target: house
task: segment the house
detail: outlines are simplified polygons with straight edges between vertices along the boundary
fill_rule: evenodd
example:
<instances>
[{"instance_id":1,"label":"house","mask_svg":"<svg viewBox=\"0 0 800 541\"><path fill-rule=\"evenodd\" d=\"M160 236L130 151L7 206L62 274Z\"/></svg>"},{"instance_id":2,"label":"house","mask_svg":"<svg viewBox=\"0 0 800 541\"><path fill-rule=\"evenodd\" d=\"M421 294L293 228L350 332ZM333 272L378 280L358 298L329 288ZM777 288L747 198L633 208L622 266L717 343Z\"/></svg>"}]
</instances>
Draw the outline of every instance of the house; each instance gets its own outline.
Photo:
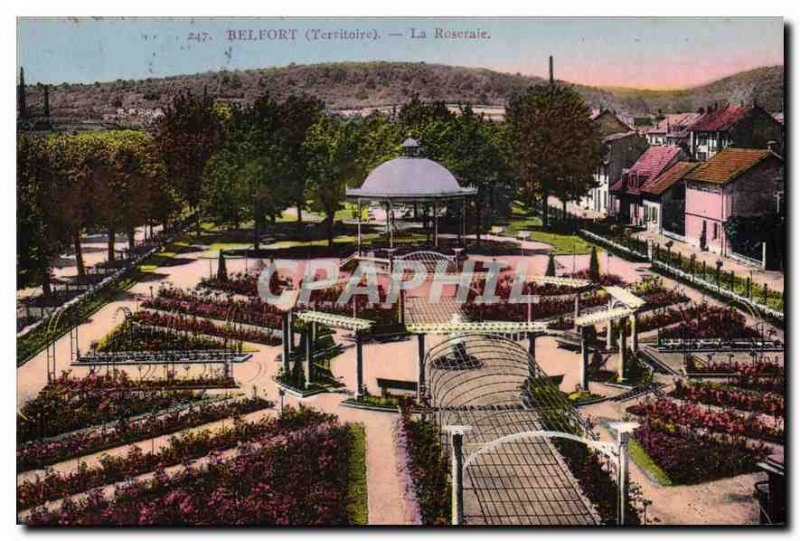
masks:
<instances>
[{"instance_id":1,"label":"house","mask_svg":"<svg viewBox=\"0 0 800 541\"><path fill-rule=\"evenodd\" d=\"M773 116L757 105L749 106L727 105L710 109L699 118L689 127L690 141L689 147L693 158L697 161L705 161L727 147L766 149L769 143L774 142L776 151L782 154L783 134L783 126Z\"/></svg>"},{"instance_id":2,"label":"house","mask_svg":"<svg viewBox=\"0 0 800 541\"><path fill-rule=\"evenodd\" d=\"M688 129L701 115L698 113L679 113L677 114L668 114L653 127L648 129L645 134L650 145L664 145L671 144L681 146L688 152L688 146L689 134Z\"/></svg>"},{"instance_id":3,"label":"house","mask_svg":"<svg viewBox=\"0 0 800 541\"><path fill-rule=\"evenodd\" d=\"M651 181L646 183L640 190L642 195L645 220L648 231L682 240L685 234L685 185L684 176L698 166L698 162L677 161L663 171Z\"/></svg>"},{"instance_id":4,"label":"house","mask_svg":"<svg viewBox=\"0 0 800 541\"><path fill-rule=\"evenodd\" d=\"M605 138L606 136L618 133L623 133L631 131L630 127L614 113L608 110L605 109L601 110L593 110L590 117L599 125L601 137Z\"/></svg>"},{"instance_id":5,"label":"house","mask_svg":"<svg viewBox=\"0 0 800 541\"><path fill-rule=\"evenodd\" d=\"M685 232L686 242L699 248L723 255L732 255L731 241L725 231L725 223L733 217L763 217L778 213L779 203L778 199L784 188L784 163L782 158L770 150L760 149L726 148L685 175L686 187ZM759 254L745 254L752 259L760 259Z\"/></svg>"},{"instance_id":6,"label":"house","mask_svg":"<svg viewBox=\"0 0 800 541\"><path fill-rule=\"evenodd\" d=\"M654 179L674 163L685 158L684 152L678 146L650 146L629 169L623 169L620 179L610 188L612 203L610 209L610 213L616 216L620 222L638 226L644 225L645 220L641 188Z\"/></svg>"},{"instance_id":7,"label":"house","mask_svg":"<svg viewBox=\"0 0 800 541\"><path fill-rule=\"evenodd\" d=\"M597 167L593 175L596 185L586 197L581 198L579 205L585 209L607 215L609 208L609 187L619 180L623 169L628 168L647 150L648 146L644 138L631 131L612 134L604 137L602 143L603 161L601 165Z\"/></svg>"}]
</instances>

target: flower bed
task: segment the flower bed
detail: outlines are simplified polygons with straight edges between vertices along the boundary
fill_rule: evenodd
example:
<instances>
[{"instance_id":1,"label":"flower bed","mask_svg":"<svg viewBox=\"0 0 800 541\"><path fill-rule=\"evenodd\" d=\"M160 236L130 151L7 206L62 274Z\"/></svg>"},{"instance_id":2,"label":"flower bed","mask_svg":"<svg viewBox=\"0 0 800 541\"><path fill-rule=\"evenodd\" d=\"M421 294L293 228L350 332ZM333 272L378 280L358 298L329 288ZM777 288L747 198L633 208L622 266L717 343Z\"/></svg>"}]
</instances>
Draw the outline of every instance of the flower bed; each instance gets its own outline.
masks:
<instances>
[{"instance_id":1,"label":"flower bed","mask_svg":"<svg viewBox=\"0 0 800 541\"><path fill-rule=\"evenodd\" d=\"M218 325L211 321L191 316L178 316L165 313L159 313L147 311L139 311L133 315L134 321L141 324L167 328L177 331L219 337L228 340L236 340L259 343L269 345L280 345L280 338L273 333L250 328L244 328L233 326L229 327Z\"/></svg>"},{"instance_id":2,"label":"flower bed","mask_svg":"<svg viewBox=\"0 0 800 541\"><path fill-rule=\"evenodd\" d=\"M231 299L224 296L187 291L178 288L170 287L161 289L158 296L143 302L142 307L157 310L226 321L230 320L240 323L276 329L281 328L282 320L281 312L271 304L263 302L257 298L252 298L246 301Z\"/></svg>"},{"instance_id":3,"label":"flower bed","mask_svg":"<svg viewBox=\"0 0 800 541\"><path fill-rule=\"evenodd\" d=\"M429 421L412 419L409 401L401 401L402 420L400 426L405 443L408 462L406 466L416 497L423 525L445 526L451 524L451 497L450 484L448 479L449 463L439 439L439 433L435 424Z\"/></svg>"},{"instance_id":4,"label":"flower bed","mask_svg":"<svg viewBox=\"0 0 800 541\"><path fill-rule=\"evenodd\" d=\"M646 417L633 435L638 443L666 474L674 484L695 484L756 471L756 464L767 456L769 452L766 446L759 444L751 445L744 438L717 434L706 433L702 434L692 429L666 424Z\"/></svg>"},{"instance_id":5,"label":"flower bed","mask_svg":"<svg viewBox=\"0 0 800 541\"><path fill-rule=\"evenodd\" d=\"M646 418L650 422L669 429L678 427L682 428L699 429L709 432L729 435L735 437L741 437L770 440L779 442L783 442L784 430L783 421L768 422L756 415L744 415L731 411L715 410L695 404L679 402L665 398L658 399L631 406L627 409L628 413Z\"/></svg>"},{"instance_id":6,"label":"flower bed","mask_svg":"<svg viewBox=\"0 0 800 541\"><path fill-rule=\"evenodd\" d=\"M125 372L120 372L116 375L104 377L113 381L113 389L103 384L103 377L92 374L83 378L74 378L67 372L45 387L35 398L24 405L17 417L17 442L23 443L36 438L45 438L95 425L114 421L120 418L159 411L181 404L204 399L203 395L190 391L166 391L136 388Z\"/></svg>"},{"instance_id":7,"label":"flower bed","mask_svg":"<svg viewBox=\"0 0 800 541\"><path fill-rule=\"evenodd\" d=\"M778 393L759 393L737 389L713 383L700 382L685 383L679 379L670 396L679 399L717 406L728 407L744 411L750 411L783 418L785 414L785 398Z\"/></svg>"},{"instance_id":8,"label":"flower bed","mask_svg":"<svg viewBox=\"0 0 800 541\"><path fill-rule=\"evenodd\" d=\"M243 447L235 458L225 460L214 458L205 466L190 467L170 478L160 470L152 480L131 483L118 488L112 498L95 491L78 503L67 499L58 510L35 509L24 522L34 525L155 525L160 526L197 525L288 525L319 526L348 525L352 520L348 513L349 461L353 439L348 428L333 421L313 426L284 430L257 438L249 445Z\"/></svg>"},{"instance_id":9,"label":"flower bed","mask_svg":"<svg viewBox=\"0 0 800 541\"><path fill-rule=\"evenodd\" d=\"M110 428L106 430L99 429L94 431L66 436L60 439L29 442L17 448L17 470L22 471L43 467L73 458L134 442L143 440L231 417L245 414L262 409L273 407L273 403L262 398L248 398L240 400L211 404L205 404L182 411L177 411L158 416L153 415L139 420L128 422L123 418Z\"/></svg>"},{"instance_id":10,"label":"flower bed","mask_svg":"<svg viewBox=\"0 0 800 541\"><path fill-rule=\"evenodd\" d=\"M167 350L178 351L215 350L224 349L224 342L216 338L193 335L188 335L157 328L141 325L137 323L127 321L114 329L98 343L93 343L90 349L101 352L138 351L156 351Z\"/></svg>"},{"instance_id":11,"label":"flower bed","mask_svg":"<svg viewBox=\"0 0 800 541\"><path fill-rule=\"evenodd\" d=\"M287 426L312 426L331 420L326 416L310 409L287 409L284 417L273 419L263 418L255 422L246 422L235 420L233 426L227 426L215 432L204 430L171 436L168 445L156 452L145 453L136 445L124 456L102 455L99 466L89 467L84 463L76 470L66 474L48 470L44 478L22 482L17 489L17 507L23 509L99 487L125 480L157 469L167 467L204 456L210 452L234 447L255 438L278 433Z\"/></svg>"},{"instance_id":12,"label":"flower bed","mask_svg":"<svg viewBox=\"0 0 800 541\"><path fill-rule=\"evenodd\" d=\"M712 306L705 304L701 304L685 309L678 309L681 316L680 325L661 331L660 338L701 339L711 339L734 340L758 338L760 334L754 329L746 326L746 317L733 308Z\"/></svg>"}]
</instances>

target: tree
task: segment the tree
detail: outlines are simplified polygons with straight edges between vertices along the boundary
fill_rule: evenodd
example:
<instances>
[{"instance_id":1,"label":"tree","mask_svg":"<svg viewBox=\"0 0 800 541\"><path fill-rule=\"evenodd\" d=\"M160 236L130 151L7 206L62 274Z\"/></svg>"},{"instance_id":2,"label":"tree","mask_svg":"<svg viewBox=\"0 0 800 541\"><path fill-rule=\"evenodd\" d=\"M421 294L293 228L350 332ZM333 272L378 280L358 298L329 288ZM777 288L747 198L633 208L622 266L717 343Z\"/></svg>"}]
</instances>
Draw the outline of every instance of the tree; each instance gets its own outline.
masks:
<instances>
[{"instance_id":1,"label":"tree","mask_svg":"<svg viewBox=\"0 0 800 541\"><path fill-rule=\"evenodd\" d=\"M297 206L297 224L299 229L302 224L302 211L305 206L306 182L308 177L307 164L307 157L304 153L303 146L308 131L316 122L324 110L324 103L317 99L309 96L296 96L292 95L278 105L277 114L276 138L275 142L281 155L280 160L283 164L282 177L288 189L289 197Z\"/></svg>"},{"instance_id":2,"label":"tree","mask_svg":"<svg viewBox=\"0 0 800 541\"><path fill-rule=\"evenodd\" d=\"M177 95L157 123L156 140L166 165L169 179L173 182L177 192L188 207L196 212L196 232L200 234L200 206L203 190L203 172L207 162L211 157L217 147L222 131L224 119L224 109L215 106L214 100L205 93L200 97L187 92Z\"/></svg>"},{"instance_id":3,"label":"tree","mask_svg":"<svg viewBox=\"0 0 800 541\"><path fill-rule=\"evenodd\" d=\"M597 251L597 247L593 245L590 257L589 268L589 276L590 280L598 284L600 280L600 269Z\"/></svg>"},{"instance_id":4,"label":"tree","mask_svg":"<svg viewBox=\"0 0 800 541\"><path fill-rule=\"evenodd\" d=\"M550 253L549 256L548 263L546 271L545 276L549 276L556 277L556 263L555 258L553 253Z\"/></svg>"},{"instance_id":5,"label":"tree","mask_svg":"<svg viewBox=\"0 0 800 541\"><path fill-rule=\"evenodd\" d=\"M590 111L579 94L571 87L557 84L535 86L512 98L506 108L509 141L522 189L523 201L531 206L536 196L541 198L543 222L545 228L549 227L548 212L548 199L551 194L558 196L566 207L566 201L582 197L594 184L592 174L602 158L600 134L597 125L590 119Z\"/></svg>"},{"instance_id":6,"label":"tree","mask_svg":"<svg viewBox=\"0 0 800 541\"><path fill-rule=\"evenodd\" d=\"M217 280L222 281L227 281L228 278L226 266L226 262L224 254L224 250L220 249L219 252L218 269L217 276Z\"/></svg>"},{"instance_id":7,"label":"tree","mask_svg":"<svg viewBox=\"0 0 800 541\"><path fill-rule=\"evenodd\" d=\"M359 147L357 127L341 118L323 115L309 131L304 146L304 153L308 158L308 170L309 174L308 191L313 209L324 213L327 237L329 247L333 246L333 228L336 211L340 209L344 200L346 186L359 179L362 172L358 165L357 155Z\"/></svg>"},{"instance_id":8,"label":"tree","mask_svg":"<svg viewBox=\"0 0 800 541\"><path fill-rule=\"evenodd\" d=\"M61 190L58 181L61 177L54 173L54 163L47 140L43 137L20 135L18 139L17 152L17 287L40 285L46 298L51 295L50 278L53 261L68 244L59 211L60 204L58 195Z\"/></svg>"},{"instance_id":9,"label":"tree","mask_svg":"<svg viewBox=\"0 0 800 541\"><path fill-rule=\"evenodd\" d=\"M462 185L476 187L478 191L475 201L476 209L476 234L479 243L482 227L482 217L488 196L489 210L494 209L495 192L498 187L504 185L511 185L512 181L511 171L503 144L502 127L475 114L469 105L460 106L460 115L448 118L447 122L440 120L430 126L433 130L424 130L423 141L430 140L428 134L432 131L443 137L445 142L439 145L438 157L446 167L451 170Z\"/></svg>"}]
</instances>

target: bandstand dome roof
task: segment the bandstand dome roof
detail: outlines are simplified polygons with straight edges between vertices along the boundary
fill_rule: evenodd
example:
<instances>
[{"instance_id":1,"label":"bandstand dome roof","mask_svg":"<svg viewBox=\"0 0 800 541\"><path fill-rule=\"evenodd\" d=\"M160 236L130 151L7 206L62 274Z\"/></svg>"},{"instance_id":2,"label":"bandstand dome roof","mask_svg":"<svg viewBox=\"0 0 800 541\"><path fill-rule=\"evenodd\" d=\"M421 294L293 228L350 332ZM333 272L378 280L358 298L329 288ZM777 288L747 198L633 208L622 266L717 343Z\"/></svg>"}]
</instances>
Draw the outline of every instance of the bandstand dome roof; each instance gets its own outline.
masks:
<instances>
[{"instance_id":1,"label":"bandstand dome roof","mask_svg":"<svg viewBox=\"0 0 800 541\"><path fill-rule=\"evenodd\" d=\"M452 173L436 161L413 155L406 155L389 160L371 171L360 188L348 189L347 196L353 198L394 199L430 199L467 196L476 194L475 188L462 188ZM407 150L417 148L416 141L408 139L402 145Z\"/></svg>"}]
</instances>

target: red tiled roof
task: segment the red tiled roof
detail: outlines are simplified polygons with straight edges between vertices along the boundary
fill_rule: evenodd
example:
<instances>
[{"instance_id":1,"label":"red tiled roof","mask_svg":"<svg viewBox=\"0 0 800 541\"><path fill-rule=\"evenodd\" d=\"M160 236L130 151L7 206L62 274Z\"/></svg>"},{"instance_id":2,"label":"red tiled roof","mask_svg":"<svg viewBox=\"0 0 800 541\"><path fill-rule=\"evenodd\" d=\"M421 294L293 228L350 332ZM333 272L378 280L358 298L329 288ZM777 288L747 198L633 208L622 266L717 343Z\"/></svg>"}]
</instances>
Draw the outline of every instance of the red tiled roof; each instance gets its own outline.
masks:
<instances>
[{"instance_id":1,"label":"red tiled roof","mask_svg":"<svg viewBox=\"0 0 800 541\"><path fill-rule=\"evenodd\" d=\"M726 184L770 156L781 159L769 150L757 149L729 148L723 150L707 161L701 164L684 177L688 180L718 184Z\"/></svg>"},{"instance_id":2,"label":"red tiled roof","mask_svg":"<svg viewBox=\"0 0 800 541\"><path fill-rule=\"evenodd\" d=\"M643 153L630 169L624 171L619 181L612 186L610 190L619 191L623 190L626 185L629 178L634 177L639 180L638 185L641 187L645 182L661 173L664 168L677 156L681 153L681 148L677 146L669 145L667 146L651 146ZM626 192L633 194L639 194L638 188L629 187Z\"/></svg>"},{"instance_id":3,"label":"red tiled roof","mask_svg":"<svg viewBox=\"0 0 800 541\"><path fill-rule=\"evenodd\" d=\"M678 161L671 166L641 188L641 192L654 195L661 195L685 176L689 172L695 168L700 164L683 161Z\"/></svg>"},{"instance_id":4,"label":"red tiled roof","mask_svg":"<svg viewBox=\"0 0 800 541\"><path fill-rule=\"evenodd\" d=\"M700 117L688 130L698 132L703 131L708 132L725 131L730 128L752 110L752 106L741 106L729 105L706 114Z\"/></svg>"}]
</instances>

